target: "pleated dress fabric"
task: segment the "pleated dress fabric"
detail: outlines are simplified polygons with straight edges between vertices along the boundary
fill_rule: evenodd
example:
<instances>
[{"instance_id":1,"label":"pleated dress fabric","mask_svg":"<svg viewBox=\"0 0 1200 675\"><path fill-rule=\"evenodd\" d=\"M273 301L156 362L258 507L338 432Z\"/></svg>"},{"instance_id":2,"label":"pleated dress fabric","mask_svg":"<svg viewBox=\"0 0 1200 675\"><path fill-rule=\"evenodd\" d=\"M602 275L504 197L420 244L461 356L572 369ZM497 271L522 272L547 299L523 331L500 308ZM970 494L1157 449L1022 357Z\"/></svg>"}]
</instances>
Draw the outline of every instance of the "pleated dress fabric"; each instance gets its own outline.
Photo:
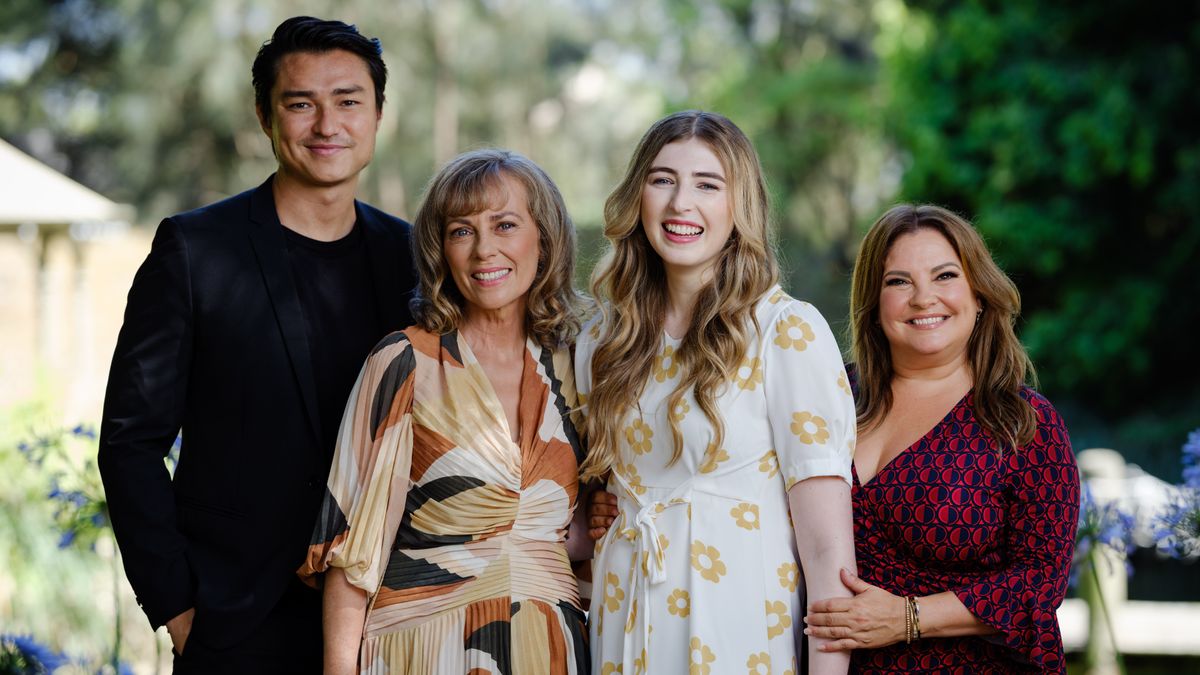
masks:
<instances>
[{"instance_id":1,"label":"pleated dress fabric","mask_svg":"<svg viewBox=\"0 0 1200 675\"><path fill-rule=\"evenodd\" d=\"M715 401L726 426L723 447L714 447L714 431L690 391L674 409L667 400L684 373L674 358L681 342L664 333L658 356L636 408L629 411L620 438L620 458L607 487L618 497L619 516L597 545L590 613L594 671L598 675L771 673L797 675L803 628L804 589L791 519L786 493L793 484L814 476L837 476L849 482L855 435L855 410L838 346L825 321L812 305L792 299L776 286L755 307L757 326L746 326L751 342L734 376ZM586 395L591 389L591 358L603 327L588 326L577 345L576 376L586 415ZM677 420L683 439L682 457L672 465L671 416Z\"/></svg>"},{"instance_id":2,"label":"pleated dress fabric","mask_svg":"<svg viewBox=\"0 0 1200 675\"><path fill-rule=\"evenodd\" d=\"M360 658L361 673L500 675L538 673L571 675L588 671L586 626L564 541L577 498L580 445L569 415L576 399L569 350L544 350L531 340L527 342L519 408L519 441L514 443L502 404L468 345L456 332L441 337L413 327L385 338L370 355L352 392L340 431L325 501L301 575L309 579L333 566L343 569L349 582L370 594Z\"/></svg>"}]
</instances>

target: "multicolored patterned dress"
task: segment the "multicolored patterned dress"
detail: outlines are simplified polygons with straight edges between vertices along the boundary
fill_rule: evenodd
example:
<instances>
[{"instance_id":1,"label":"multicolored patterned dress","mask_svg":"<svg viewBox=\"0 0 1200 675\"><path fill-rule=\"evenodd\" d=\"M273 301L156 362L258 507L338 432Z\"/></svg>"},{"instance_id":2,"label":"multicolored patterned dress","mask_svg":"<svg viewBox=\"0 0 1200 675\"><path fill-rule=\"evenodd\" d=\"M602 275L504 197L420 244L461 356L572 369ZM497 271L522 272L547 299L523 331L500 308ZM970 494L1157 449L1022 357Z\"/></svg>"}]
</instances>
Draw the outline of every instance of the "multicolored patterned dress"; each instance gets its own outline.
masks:
<instances>
[{"instance_id":1,"label":"multicolored patterned dress","mask_svg":"<svg viewBox=\"0 0 1200 675\"><path fill-rule=\"evenodd\" d=\"M803 642L803 587L786 492L793 484L814 476L837 476L849 482L855 434L855 410L838 346L825 321L812 305L792 299L776 286L755 307L758 330L747 325L750 343L738 370L715 402L725 424L724 447L713 447L714 430L690 392L674 410L666 404L682 373L673 357L681 342L664 333L661 350L637 406L627 415L618 464L607 488L618 497L619 516L596 546L591 613L593 672L600 675L775 673L796 675L798 648ZM577 378L582 400L590 388L591 358L599 333L585 329L576 348ZM673 448L669 416L678 420L684 446L680 460L670 465Z\"/></svg>"},{"instance_id":2,"label":"multicolored patterned dress","mask_svg":"<svg viewBox=\"0 0 1200 675\"><path fill-rule=\"evenodd\" d=\"M932 638L876 649L859 649L852 653L852 672L867 674L902 673L982 674L1031 672L1066 673L1064 654L1056 614L1066 592L1079 509L1079 479L1065 423L1046 399L1027 387L1020 395L1034 407L1039 423L1032 443L998 454L996 442L975 418L973 392L961 399L940 423L886 465L864 486L856 475L853 490L856 554L861 578L897 595L930 595L949 590L978 618L1000 632L984 637Z\"/></svg>"},{"instance_id":3,"label":"multicolored patterned dress","mask_svg":"<svg viewBox=\"0 0 1200 675\"><path fill-rule=\"evenodd\" d=\"M580 446L568 414L575 397L570 352L544 350L531 340L527 343L519 409L519 442L513 443L504 409L480 365L459 333L437 336L415 327L386 337L371 353L354 388L340 430L326 498L302 575L309 578L331 566L342 567L349 581L370 594L359 664L363 673L506 675L516 673L573 674L587 672L586 626L564 542L577 497Z\"/></svg>"}]
</instances>

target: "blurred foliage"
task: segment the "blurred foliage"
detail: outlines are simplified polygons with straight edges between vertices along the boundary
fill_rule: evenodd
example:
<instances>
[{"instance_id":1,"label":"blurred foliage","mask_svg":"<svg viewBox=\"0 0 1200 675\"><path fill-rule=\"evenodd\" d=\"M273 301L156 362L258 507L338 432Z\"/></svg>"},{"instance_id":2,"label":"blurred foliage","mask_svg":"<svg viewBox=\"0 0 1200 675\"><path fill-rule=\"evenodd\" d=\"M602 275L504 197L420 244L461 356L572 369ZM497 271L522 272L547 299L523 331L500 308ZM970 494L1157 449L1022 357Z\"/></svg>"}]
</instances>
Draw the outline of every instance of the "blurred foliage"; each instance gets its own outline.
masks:
<instances>
[{"instance_id":1,"label":"blurred foliage","mask_svg":"<svg viewBox=\"0 0 1200 675\"><path fill-rule=\"evenodd\" d=\"M724 112L744 128L759 149L773 195L787 288L819 306L834 327L844 327L850 266L861 234L890 201L944 203L973 219L1021 290L1026 307L1019 328L1039 367L1043 389L1069 419L1076 448L1109 445L1160 476L1175 479L1177 443L1198 422L1200 361L1192 353L1200 279L1200 177L1200 3L1188 0L1146 7L1131 0L1086 4L1008 0L426 0L386 3L359 0L7 0L0 4L0 136L112 199L136 204L142 224L256 186L276 165L255 118L249 68L255 52L281 19L300 13L347 20L382 41L390 75L377 151L359 190L366 200L410 218L426 180L442 162L462 150L490 144L525 152L555 177L580 228L580 286L604 245L598 227L603 203L647 125L666 112L694 106ZM80 501L69 487L52 498L47 473L17 453L18 438L62 423L46 407L0 413L0 541L0 618L72 652L102 653L108 632L95 598L58 579L85 578L107 588L111 546L58 548L55 514L95 526L96 511L62 508ZM149 662L153 635L131 630L131 648ZM138 615L125 585L121 611Z\"/></svg>"},{"instance_id":2,"label":"blurred foliage","mask_svg":"<svg viewBox=\"0 0 1200 675\"><path fill-rule=\"evenodd\" d=\"M667 110L699 106L728 113L756 141L772 186L789 289L820 306L835 327L844 326L849 268L860 232L888 202L898 198L943 203L973 218L1021 289L1026 304L1021 333L1041 371L1043 389L1069 415L1079 445L1112 445L1163 476L1178 438L1197 421L1199 364L1188 336L1199 315L1186 300L1200 293L1200 276L1190 273L1200 256L1200 95L1193 86L1200 57L1200 9L1195 2L1170 3L1149 13L1132 0L1094 6L974 0L751 0L427 1L407 3L153 0L11 0L0 9L0 134L92 188L139 206L144 222L252 187L275 165L253 113L248 63L279 20L298 11L343 18L382 38L391 74L376 158L363 181L363 197L401 215L411 215L425 180L441 162L463 149L492 143L523 150L556 177L580 226L598 226L602 203L646 125ZM598 257L601 241L585 234L581 273Z\"/></svg>"},{"instance_id":3,"label":"blurred foliage","mask_svg":"<svg viewBox=\"0 0 1200 675\"><path fill-rule=\"evenodd\" d=\"M1039 369L1044 392L1069 410L1076 447L1110 444L1162 476L1173 462L1175 448L1200 411L1200 360L1195 356L1196 299L1200 290L1200 122L1200 2L1159 3L1152 12L1134 0L1099 3L1045 3L1034 0L986 1L912 0L913 15L897 33L886 58L891 94L890 130L906 153L902 198L946 204L972 218L1020 289L1025 304L1021 335Z\"/></svg>"}]
</instances>

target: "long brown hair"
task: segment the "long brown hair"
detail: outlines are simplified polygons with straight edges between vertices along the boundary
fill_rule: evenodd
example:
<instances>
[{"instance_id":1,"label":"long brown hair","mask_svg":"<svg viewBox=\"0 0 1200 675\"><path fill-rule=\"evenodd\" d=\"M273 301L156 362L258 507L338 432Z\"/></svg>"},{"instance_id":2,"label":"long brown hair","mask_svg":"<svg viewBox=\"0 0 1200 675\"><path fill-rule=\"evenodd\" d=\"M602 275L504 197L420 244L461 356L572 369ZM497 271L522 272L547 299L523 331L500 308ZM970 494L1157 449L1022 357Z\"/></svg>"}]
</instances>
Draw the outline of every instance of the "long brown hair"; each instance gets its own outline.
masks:
<instances>
[{"instance_id":1,"label":"long brown hair","mask_svg":"<svg viewBox=\"0 0 1200 675\"><path fill-rule=\"evenodd\" d=\"M411 305L417 324L438 335L457 329L462 317L464 299L452 280L444 256L444 228L451 219L480 212L503 199L502 174L521 182L526 191L529 211L538 229L540 258L539 269L527 296L526 332L543 347L554 348L573 343L580 324L580 297L573 287L576 232L559 191L547 174L529 159L515 152L498 149L481 149L462 154L449 162L431 179L413 225L414 258L419 274L418 292Z\"/></svg>"},{"instance_id":2,"label":"long brown hair","mask_svg":"<svg viewBox=\"0 0 1200 675\"><path fill-rule=\"evenodd\" d=\"M996 264L981 236L967 220L939 206L900 204L891 208L876 221L862 241L854 268L851 292L851 341L858 376L857 413L859 430L868 430L881 422L891 408L893 367L889 343L879 322L879 303L886 258L897 238L926 228L942 234L959 256L967 282L979 301L981 313L967 346L967 357L972 371L976 414L984 428L1009 447L1016 447L1032 441L1037 422L1035 410L1019 396L1025 381L1036 382L1034 367L1013 329L1020 310L1020 296L1015 285Z\"/></svg>"},{"instance_id":3,"label":"long brown hair","mask_svg":"<svg viewBox=\"0 0 1200 675\"><path fill-rule=\"evenodd\" d=\"M750 341L746 326L754 321L754 305L779 278L776 258L768 236L769 202L759 158L748 138L727 118L710 112L683 111L658 120L642 137L622 179L606 200L604 233L611 247L592 275L592 291L599 303L605 326L590 363L593 385L588 398L585 431L591 449L581 471L585 480L601 477L617 464L621 426L640 397L660 346L668 302L664 266L645 235L640 216L642 191L653 160L666 144L695 138L705 143L718 158L729 180L733 230L715 262L713 280L698 294L689 327L674 358L683 372L666 405L674 410L688 390L693 390L697 403L716 431L711 451L721 448L725 429L715 403L720 387L730 380ZM681 456L683 440L675 418L669 415L673 445L672 464Z\"/></svg>"}]
</instances>

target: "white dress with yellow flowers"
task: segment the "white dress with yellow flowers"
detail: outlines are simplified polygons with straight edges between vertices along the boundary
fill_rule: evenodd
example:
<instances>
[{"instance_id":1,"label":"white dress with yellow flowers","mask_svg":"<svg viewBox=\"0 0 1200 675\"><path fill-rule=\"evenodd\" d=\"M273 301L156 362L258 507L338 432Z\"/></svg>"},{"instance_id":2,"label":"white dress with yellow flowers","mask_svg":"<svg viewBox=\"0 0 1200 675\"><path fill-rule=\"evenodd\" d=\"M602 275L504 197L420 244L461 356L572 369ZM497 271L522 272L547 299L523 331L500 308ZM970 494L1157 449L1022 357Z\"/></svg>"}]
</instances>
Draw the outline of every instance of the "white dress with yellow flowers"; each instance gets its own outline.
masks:
<instances>
[{"instance_id":1,"label":"white dress with yellow flowers","mask_svg":"<svg viewBox=\"0 0 1200 675\"><path fill-rule=\"evenodd\" d=\"M724 448L711 449L714 432L690 392L675 410L667 411L666 401L682 373L672 357L680 342L664 334L662 348L636 410L631 411L622 435L620 464L614 471L607 489L618 496L620 514L596 548L590 620L593 671L596 675L655 673L725 674L730 673L797 673L798 650L802 642L804 592L786 494L787 487L812 476L838 476L849 482L855 430L855 410L838 346L824 319L812 305L792 299L776 286L759 302L756 312L761 335L750 326L751 343L734 379L717 400L725 426ZM577 345L576 368L579 393L586 395L592 387L590 362L601 328L586 326ZM668 414L676 416L685 442L681 459L668 467L673 448Z\"/></svg>"}]
</instances>

